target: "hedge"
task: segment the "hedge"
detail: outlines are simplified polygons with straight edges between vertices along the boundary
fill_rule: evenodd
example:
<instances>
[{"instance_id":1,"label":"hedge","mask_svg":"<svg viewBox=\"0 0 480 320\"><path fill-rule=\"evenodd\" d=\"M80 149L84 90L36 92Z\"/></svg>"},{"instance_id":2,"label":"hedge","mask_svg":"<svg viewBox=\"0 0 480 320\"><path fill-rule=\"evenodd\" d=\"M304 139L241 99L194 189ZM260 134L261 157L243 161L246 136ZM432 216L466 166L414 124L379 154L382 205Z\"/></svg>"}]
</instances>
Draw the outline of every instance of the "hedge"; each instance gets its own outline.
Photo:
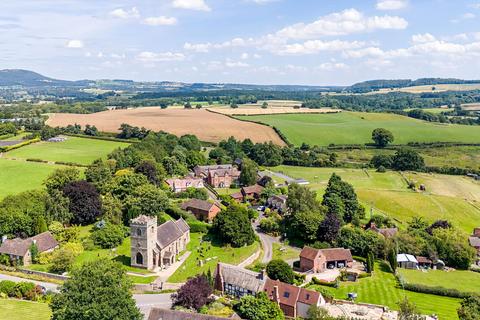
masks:
<instances>
[{"instance_id":1,"label":"hedge","mask_svg":"<svg viewBox=\"0 0 480 320\"><path fill-rule=\"evenodd\" d=\"M315 277L312 277L312 282L317 285L327 286L330 287L334 288L337 287L337 281L330 282L323 280L321 280Z\"/></svg>"},{"instance_id":2,"label":"hedge","mask_svg":"<svg viewBox=\"0 0 480 320\"><path fill-rule=\"evenodd\" d=\"M30 144L35 143L40 141L40 139L39 138L35 138L15 145L10 146L0 147L0 152L6 152L17 149Z\"/></svg>"},{"instance_id":3,"label":"hedge","mask_svg":"<svg viewBox=\"0 0 480 320\"><path fill-rule=\"evenodd\" d=\"M404 283L403 286L404 289L409 291L428 294L457 298L465 298L475 293L463 292L456 289L450 289L439 286L429 286L417 284Z\"/></svg>"},{"instance_id":4,"label":"hedge","mask_svg":"<svg viewBox=\"0 0 480 320\"><path fill-rule=\"evenodd\" d=\"M208 233L211 227L212 226L204 222L191 220L186 222L189 225L191 234L192 233Z\"/></svg>"}]
</instances>

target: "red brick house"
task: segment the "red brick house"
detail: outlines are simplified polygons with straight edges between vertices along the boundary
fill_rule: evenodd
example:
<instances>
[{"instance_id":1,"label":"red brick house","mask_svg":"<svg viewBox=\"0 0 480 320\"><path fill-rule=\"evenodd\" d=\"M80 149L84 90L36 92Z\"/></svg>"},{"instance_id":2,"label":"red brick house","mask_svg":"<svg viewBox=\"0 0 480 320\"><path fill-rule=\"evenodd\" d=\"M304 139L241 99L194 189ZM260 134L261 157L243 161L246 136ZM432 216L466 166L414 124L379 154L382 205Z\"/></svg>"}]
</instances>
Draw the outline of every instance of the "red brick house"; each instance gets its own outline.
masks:
<instances>
[{"instance_id":1,"label":"red brick house","mask_svg":"<svg viewBox=\"0 0 480 320\"><path fill-rule=\"evenodd\" d=\"M285 315L286 317L295 318L307 318L309 309L312 305L317 306L325 305L325 301L320 293L315 291L302 288L275 280L267 279L265 283L264 290L271 301L277 303Z\"/></svg>"},{"instance_id":2,"label":"red brick house","mask_svg":"<svg viewBox=\"0 0 480 320\"><path fill-rule=\"evenodd\" d=\"M201 178L210 185L215 188L229 188L233 184L237 184L240 175L240 171L236 168L231 165L211 165L207 166L195 166L194 171L196 177Z\"/></svg>"},{"instance_id":3,"label":"red brick house","mask_svg":"<svg viewBox=\"0 0 480 320\"><path fill-rule=\"evenodd\" d=\"M187 177L183 178L175 178L167 179L166 182L172 191L175 193L183 192L187 190L187 188L203 188L204 184L203 179L199 178Z\"/></svg>"},{"instance_id":4,"label":"red brick house","mask_svg":"<svg viewBox=\"0 0 480 320\"><path fill-rule=\"evenodd\" d=\"M190 212L195 215L196 218L202 221L206 221L211 222L222 209L215 203L197 199L192 199L183 203L181 207L182 209Z\"/></svg>"},{"instance_id":5,"label":"red brick house","mask_svg":"<svg viewBox=\"0 0 480 320\"><path fill-rule=\"evenodd\" d=\"M264 188L261 186L257 184L250 186L241 188L240 192L235 193L230 196L236 201L241 202L250 199L256 200L260 199L261 195L262 192Z\"/></svg>"},{"instance_id":6,"label":"red brick house","mask_svg":"<svg viewBox=\"0 0 480 320\"><path fill-rule=\"evenodd\" d=\"M324 271L327 269L350 267L352 266L353 260L351 253L349 249L340 248L318 249L313 248L309 247L304 247L300 254L300 271L305 272L312 270L315 273L319 273Z\"/></svg>"}]
</instances>

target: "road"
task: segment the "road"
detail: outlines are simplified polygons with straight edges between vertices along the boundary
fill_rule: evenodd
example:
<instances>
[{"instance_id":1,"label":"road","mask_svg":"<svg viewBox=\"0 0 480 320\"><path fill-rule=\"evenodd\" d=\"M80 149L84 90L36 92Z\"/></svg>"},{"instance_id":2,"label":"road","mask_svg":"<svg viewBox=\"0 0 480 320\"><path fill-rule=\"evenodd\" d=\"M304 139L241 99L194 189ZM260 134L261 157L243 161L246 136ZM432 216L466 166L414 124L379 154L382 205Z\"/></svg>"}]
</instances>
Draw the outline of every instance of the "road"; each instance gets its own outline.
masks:
<instances>
[{"instance_id":1,"label":"road","mask_svg":"<svg viewBox=\"0 0 480 320\"><path fill-rule=\"evenodd\" d=\"M18 277L2 274L0 274L0 280L8 280L16 282L31 282L37 285L44 287L48 290L49 290L53 292L58 292L58 287L60 287L56 284L51 283L47 282L37 281Z\"/></svg>"},{"instance_id":2,"label":"road","mask_svg":"<svg viewBox=\"0 0 480 320\"><path fill-rule=\"evenodd\" d=\"M262 213L260 210L258 219L255 220L252 224L252 226L255 232L258 236L262 245L262 246L264 253L262 258L261 263L265 263L265 264L271 261L273 257L273 243L280 243L279 239L268 235L262 232L259 227L259 223L260 221L263 217L263 211Z\"/></svg>"},{"instance_id":3,"label":"road","mask_svg":"<svg viewBox=\"0 0 480 320\"><path fill-rule=\"evenodd\" d=\"M148 316L149 312L152 307L157 307L170 309L172 305L171 297L171 293L166 293L164 294L134 294L133 297L135 299L137 307L139 308L144 315ZM31 282L44 287L48 290L50 290L54 292L58 292L59 285L46 282L32 280L13 276L2 274L0 274L0 281L4 280L8 280L16 282Z\"/></svg>"}]
</instances>

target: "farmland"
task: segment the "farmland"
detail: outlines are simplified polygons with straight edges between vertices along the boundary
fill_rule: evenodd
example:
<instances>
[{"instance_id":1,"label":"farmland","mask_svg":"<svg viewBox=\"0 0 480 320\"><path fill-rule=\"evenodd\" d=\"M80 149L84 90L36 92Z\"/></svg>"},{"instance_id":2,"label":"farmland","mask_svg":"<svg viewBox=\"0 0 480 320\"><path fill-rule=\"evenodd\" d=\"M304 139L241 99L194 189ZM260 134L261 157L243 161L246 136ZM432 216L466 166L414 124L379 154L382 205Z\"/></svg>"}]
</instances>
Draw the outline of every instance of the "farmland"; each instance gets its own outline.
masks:
<instances>
[{"instance_id":1,"label":"farmland","mask_svg":"<svg viewBox=\"0 0 480 320\"><path fill-rule=\"evenodd\" d=\"M405 295L409 300L415 303L422 313L427 314L437 314L442 319L458 319L456 311L459 306L459 299L405 291L397 286L397 282L393 274L387 271L388 267L378 262L372 277L360 279L356 282L341 283L340 287L337 289L315 285L308 287L311 289L320 289L329 291L338 299L346 299L348 293L353 292L358 294L357 302L361 302L385 305L393 309L398 310L398 302L402 300Z\"/></svg>"},{"instance_id":2,"label":"farmland","mask_svg":"<svg viewBox=\"0 0 480 320\"><path fill-rule=\"evenodd\" d=\"M237 118L260 122L277 127L288 139L293 144L300 145L304 142L313 145L325 146L331 144L363 144L371 142L371 132L376 128L386 128L394 134L396 144L405 144L409 142L455 142L480 143L480 126L454 125L448 124L432 123L393 114L377 113L342 112L333 114L296 114L261 116L241 116Z\"/></svg>"},{"instance_id":3,"label":"farmland","mask_svg":"<svg viewBox=\"0 0 480 320\"><path fill-rule=\"evenodd\" d=\"M66 141L53 143L51 142L40 142L33 144L11 151L6 154L6 157L21 159L27 159L32 158L55 162L57 161L66 162L70 162L85 165L89 164L99 158L104 158L116 148L128 147L128 143L83 138L73 137L68 137Z\"/></svg>"},{"instance_id":4,"label":"farmland","mask_svg":"<svg viewBox=\"0 0 480 320\"><path fill-rule=\"evenodd\" d=\"M133 126L145 127L155 131L165 131L180 136L186 134L194 134L201 140L205 141L218 142L231 136L235 137L242 140L248 138L255 142L266 142L271 141L282 146L284 143L272 128L253 123L240 121L203 109L192 109L174 108L162 109L155 107L147 107L145 108L115 110L107 111L91 114L55 114L51 115L47 122L50 126L65 126L76 123L85 126L86 124L95 125L100 131L111 132L117 132L122 123L127 123Z\"/></svg>"},{"instance_id":5,"label":"farmland","mask_svg":"<svg viewBox=\"0 0 480 320\"><path fill-rule=\"evenodd\" d=\"M8 195L16 194L28 190L41 188L43 182L47 176L60 166L51 165L42 163L29 162L3 159L0 158L0 199Z\"/></svg>"},{"instance_id":6,"label":"farmland","mask_svg":"<svg viewBox=\"0 0 480 320\"><path fill-rule=\"evenodd\" d=\"M432 222L438 219L445 219L450 221L458 227L469 233L477 225L480 218L480 207L478 203L478 198L480 194L480 183L468 178L459 176L436 175L407 173L404 178L400 173L394 172L379 173L372 170L329 168L313 168L281 166L273 168L273 170L282 172L294 178L304 178L311 182L310 187L318 192L318 197L321 197L331 174L335 172L345 180L353 185L358 195L360 200L367 209L373 208L373 212L389 216L397 221L402 229L412 217L421 216ZM406 179L426 184L427 192L416 192L408 189Z\"/></svg>"},{"instance_id":7,"label":"farmland","mask_svg":"<svg viewBox=\"0 0 480 320\"><path fill-rule=\"evenodd\" d=\"M382 89L372 92L366 94L386 93L399 91L400 92L412 93L416 94L432 92L458 91L465 91L476 90L480 89L480 83L475 83L473 84L444 84L426 85L416 86L397 88L389 89L391 88ZM436 88L433 91L432 88Z\"/></svg>"}]
</instances>

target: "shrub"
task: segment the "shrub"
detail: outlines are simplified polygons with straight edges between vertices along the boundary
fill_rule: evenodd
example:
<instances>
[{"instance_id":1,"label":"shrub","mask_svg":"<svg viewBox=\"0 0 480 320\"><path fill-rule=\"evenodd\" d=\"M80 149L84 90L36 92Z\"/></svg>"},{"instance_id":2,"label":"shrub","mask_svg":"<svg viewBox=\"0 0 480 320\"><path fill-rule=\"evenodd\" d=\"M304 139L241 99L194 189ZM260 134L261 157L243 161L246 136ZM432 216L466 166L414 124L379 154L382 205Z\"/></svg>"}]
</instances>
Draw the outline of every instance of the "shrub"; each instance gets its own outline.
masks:
<instances>
[{"instance_id":1,"label":"shrub","mask_svg":"<svg viewBox=\"0 0 480 320\"><path fill-rule=\"evenodd\" d=\"M15 284L13 296L19 299L24 298L27 296L27 293L35 289L35 284L31 282L19 282Z\"/></svg>"},{"instance_id":2,"label":"shrub","mask_svg":"<svg viewBox=\"0 0 480 320\"><path fill-rule=\"evenodd\" d=\"M16 283L12 281L8 280L3 280L5 281L0 281L0 293L4 293L6 295L10 297L14 296L14 294Z\"/></svg>"},{"instance_id":3,"label":"shrub","mask_svg":"<svg viewBox=\"0 0 480 320\"><path fill-rule=\"evenodd\" d=\"M278 280L292 285L295 279L295 275L291 267L285 261L277 259L278 260L273 260L268 263L266 268L267 276L273 280Z\"/></svg>"},{"instance_id":4,"label":"shrub","mask_svg":"<svg viewBox=\"0 0 480 320\"><path fill-rule=\"evenodd\" d=\"M91 237L95 245L97 245L105 249L110 249L119 246L122 242L125 237L126 230L123 226L114 224L107 222L103 227L99 228L95 226L93 231Z\"/></svg>"},{"instance_id":5,"label":"shrub","mask_svg":"<svg viewBox=\"0 0 480 320\"><path fill-rule=\"evenodd\" d=\"M211 227L211 225L207 223L199 221L190 220L186 222L189 225L191 234L192 233L208 233Z\"/></svg>"},{"instance_id":6,"label":"shrub","mask_svg":"<svg viewBox=\"0 0 480 320\"><path fill-rule=\"evenodd\" d=\"M333 287L333 288L337 286L337 282L336 281L330 282L313 277L312 280L313 283L317 285L320 285L329 287Z\"/></svg>"}]
</instances>

